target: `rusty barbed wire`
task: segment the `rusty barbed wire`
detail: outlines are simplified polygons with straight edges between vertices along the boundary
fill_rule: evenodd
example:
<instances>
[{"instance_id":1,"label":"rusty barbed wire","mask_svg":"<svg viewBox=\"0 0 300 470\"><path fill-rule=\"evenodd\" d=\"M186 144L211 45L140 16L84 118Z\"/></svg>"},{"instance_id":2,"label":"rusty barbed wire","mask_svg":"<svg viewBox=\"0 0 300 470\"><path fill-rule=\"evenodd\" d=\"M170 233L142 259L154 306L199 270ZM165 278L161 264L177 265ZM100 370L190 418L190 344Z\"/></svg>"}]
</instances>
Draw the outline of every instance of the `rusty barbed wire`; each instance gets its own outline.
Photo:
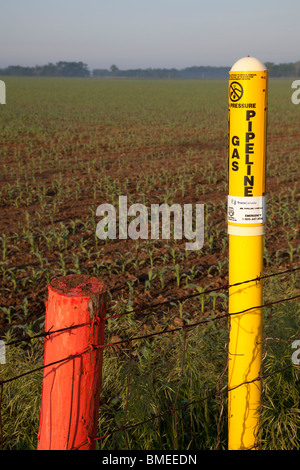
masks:
<instances>
[{"instance_id":1,"label":"rusty barbed wire","mask_svg":"<svg viewBox=\"0 0 300 470\"><path fill-rule=\"evenodd\" d=\"M174 303L188 300L200 296L205 295L225 289L227 289L252 282L260 282L261 280L270 278L276 276L282 275L299 271L300 267L299 266L279 272L258 276L252 279L243 281L237 283L231 284L226 283L218 287L209 289L201 292L196 292L179 297L165 300L161 302L144 305L128 311L104 317L104 320L119 318L126 315L140 313L146 310L151 310ZM13 340L6 343L6 346L9 346L19 344L23 342L29 342L34 339L45 338L52 334L56 334L70 329L74 329L86 326L90 324L89 322L72 325L60 329L54 330L51 328L47 331L30 336L26 336L21 339ZM263 306L252 307L251 309L263 307L267 305L261 305ZM244 310L237 313L243 313L248 310Z\"/></svg>"},{"instance_id":2,"label":"rusty barbed wire","mask_svg":"<svg viewBox=\"0 0 300 470\"><path fill-rule=\"evenodd\" d=\"M217 427L217 449L221 441L222 424L224 405L224 401L223 394L226 389L231 390L240 386L257 381L261 381L262 385L264 379L273 375L284 371L296 365L292 364L279 370L262 375L262 366L259 375L251 381L246 381L238 385L231 389L222 387L221 381L226 371L228 363L228 358L224 368L218 380L215 388L211 390L209 394L199 400L192 400L181 406L176 405L178 398L184 370L184 361L187 342L188 332L200 325L216 321L236 315L242 314L250 310L267 307L270 308L269 323L268 332L270 329L273 305L294 300L300 297L300 294L294 296L270 302L257 306L252 307L238 312L219 314L201 319L197 321L171 328L167 328L143 335L129 337L116 341L101 345L91 345L82 351L48 364L45 364L15 376L0 381L0 434L1 446L3 449L3 429L1 412L3 397L3 386L8 383L33 373L58 364L78 358L92 350L113 347L122 344L129 344L129 349L128 358L129 364L128 369L126 402L123 425L119 428L99 437L89 437L89 439L101 440L121 431L125 432L125 444L127 447L127 431L133 428L162 418L168 415L174 415L174 448L177 449L177 412L182 409L199 403L212 397L219 397L220 403L220 409ZM131 361L132 343L141 340L165 334L172 334L182 330L184 334L184 338L182 354L182 360L177 389L173 406L168 410L138 423L126 425L126 421L130 392L129 392L131 376ZM231 287L227 283L214 289L202 292L198 292L175 299L170 299L166 301L149 305L147 305L125 313L136 313L144 310L157 308L171 303L178 302L223 289ZM18 340L8 342L7 345L13 345L37 338L43 337L47 338L56 333L60 333L67 330L79 328L90 324L90 322L83 323L56 330L50 329L42 333ZM258 282L262 279L298 271L300 267L296 267L287 270L263 276L259 276L253 279L240 282L232 285L233 286L245 284L251 282ZM265 359L267 352L267 342L275 338L270 338L268 334L264 341L265 347L262 359L262 364ZM108 319L113 317L105 317Z\"/></svg>"},{"instance_id":3,"label":"rusty barbed wire","mask_svg":"<svg viewBox=\"0 0 300 470\"><path fill-rule=\"evenodd\" d=\"M163 306L168 305L175 302L180 302L203 295L206 295L213 292L217 292L221 290L227 289L252 282L259 282L264 279L270 278L276 276L298 271L300 267L295 268L279 272L266 275L261 275L251 279L231 284L226 283L218 287L209 289L205 291L188 294L184 296L178 297L174 299L169 299L161 302L139 307L135 309L124 312L110 316L105 318L105 320L110 319L118 318L122 316L134 313L139 313L145 310L157 308Z\"/></svg>"},{"instance_id":4,"label":"rusty barbed wire","mask_svg":"<svg viewBox=\"0 0 300 470\"><path fill-rule=\"evenodd\" d=\"M186 329L192 329L202 324L216 321L236 315L239 315L249 311L261 308L269 307L273 305L300 298L300 294L295 296L263 304L258 306L254 306L237 312L223 314L203 319L193 323L187 324L169 329L165 328L162 330L147 334L133 337L128 337L122 340L104 344L104 345L91 345L81 352L74 354L48 364L44 364L44 365L10 378L11 379L0 380L0 385L7 383L43 369L81 356L96 349L103 349L109 347L114 347L120 344L130 341L136 341L146 339L164 334L171 333ZM73 327L67 327L58 331L63 331L71 329Z\"/></svg>"}]
</instances>

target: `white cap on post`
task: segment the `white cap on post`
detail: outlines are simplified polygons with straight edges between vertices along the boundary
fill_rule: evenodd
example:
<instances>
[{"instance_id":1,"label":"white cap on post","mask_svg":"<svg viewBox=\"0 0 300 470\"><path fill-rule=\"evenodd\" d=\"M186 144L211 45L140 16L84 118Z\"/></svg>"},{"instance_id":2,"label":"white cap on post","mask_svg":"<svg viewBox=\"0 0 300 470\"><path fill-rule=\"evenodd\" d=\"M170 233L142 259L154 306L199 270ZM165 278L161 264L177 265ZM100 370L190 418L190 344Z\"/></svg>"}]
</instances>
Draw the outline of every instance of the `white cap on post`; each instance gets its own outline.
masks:
<instances>
[{"instance_id":1,"label":"white cap on post","mask_svg":"<svg viewBox=\"0 0 300 470\"><path fill-rule=\"evenodd\" d=\"M234 63L231 69L231 71L262 71L266 70L266 68L264 64L254 57L248 56L238 60L238 61Z\"/></svg>"}]
</instances>

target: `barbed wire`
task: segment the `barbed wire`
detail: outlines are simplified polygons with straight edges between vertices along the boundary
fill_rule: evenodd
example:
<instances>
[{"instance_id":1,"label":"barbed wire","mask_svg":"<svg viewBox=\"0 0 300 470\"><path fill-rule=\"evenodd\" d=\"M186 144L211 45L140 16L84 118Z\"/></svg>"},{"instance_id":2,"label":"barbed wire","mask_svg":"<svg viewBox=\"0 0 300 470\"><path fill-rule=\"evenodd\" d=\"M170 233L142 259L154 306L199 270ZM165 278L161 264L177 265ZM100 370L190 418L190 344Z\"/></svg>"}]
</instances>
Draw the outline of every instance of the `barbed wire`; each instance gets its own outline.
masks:
<instances>
[{"instance_id":1,"label":"barbed wire","mask_svg":"<svg viewBox=\"0 0 300 470\"><path fill-rule=\"evenodd\" d=\"M140 313L147 310L151 310L178 302L182 302L200 296L205 295L222 290L227 290L230 288L253 282L260 282L261 280L270 278L276 276L282 275L299 271L300 267L297 266L286 270L265 275L258 276L254 278L232 284L225 283L218 287L205 290L201 292L194 292L181 297L171 298L161 302L158 302L141 306L131 310L117 314L110 315L105 317L104 320L119 318L125 315ZM15 345L24 342L30 342L31 340L44 337L44 338L48 337L52 334L60 333L67 330L88 326L91 322L86 322L80 324L72 325L59 329L54 330L52 326L48 331L46 331L35 335L24 337L21 339L13 340L6 343L6 346ZM251 307L250 309L263 307L268 305L263 305L261 306ZM243 313L246 311L237 312L234 314ZM228 314L223 315L227 316Z\"/></svg>"},{"instance_id":2,"label":"barbed wire","mask_svg":"<svg viewBox=\"0 0 300 470\"><path fill-rule=\"evenodd\" d=\"M123 343L126 343L130 341L136 341L146 339L168 333L174 333L181 330L192 329L200 325L237 315L245 313L249 311L267 307L295 299L300 298L300 294L295 296L251 307L237 312L222 314L200 320L196 322L175 327L170 329L164 328L163 330L157 331L143 335L131 337L127 337L127 338L102 345L97 345L91 344L86 349L81 352L74 354L68 356L59 360L49 363L8 379L4 380L0 380L0 385L7 383L43 369L70 360L72 360L94 350L107 348L108 347L114 347ZM52 334L68 330L73 327L68 327L53 332ZM76 325L76 327L80 327L83 325ZM84 325L88 325L91 323L87 323Z\"/></svg>"},{"instance_id":3,"label":"barbed wire","mask_svg":"<svg viewBox=\"0 0 300 470\"><path fill-rule=\"evenodd\" d=\"M188 332L200 325L221 320L235 315L239 315L249 311L267 307L271 309L272 315L272 307L277 304L294 300L300 297L300 294L289 297L269 302L233 313L215 314L190 323L183 321L182 325L170 328L166 328L143 335L128 337L101 345L88 344L90 345L82 351L50 363L45 364L12 377L0 381L0 434L1 446L3 449L3 428L1 412L3 397L3 386L8 383L55 365L81 357L84 354L97 350L112 347L123 344L129 345L129 358L127 382L127 390L124 417L122 426L101 436L89 437L89 439L102 440L118 432L124 431L125 435L125 446L127 449L127 431L134 428L162 418L168 415L174 415L174 446L176 450L178 446L177 437L177 413L181 410L187 407L198 404L213 397L219 396L220 402L220 408L217 427L217 448L220 444L224 404L223 394L225 390L229 391L246 384L258 381L262 381L266 378L296 366L293 364L267 374L262 374L262 367L258 376L250 381L246 381L230 389L223 386L221 381L227 369L228 359L215 387L204 397L198 400L192 400L180 406L178 404L178 398L183 376L186 349ZM181 366L174 403L170 409L140 422L126 425L129 396L129 389L131 377L132 343L164 334L171 334L182 331L184 335ZM221 286L205 291L194 293L160 302L149 305L145 305L121 314L106 316L105 320L113 318L117 318L125 314L132 314L147 310L151 310L177 302L181 302L192 298L240 285L252 282L260 282L261 280L289 273L293 273L298 271L300 267L294 267L294 268L283 271L261 276L234 284L225 283ZM17 340L11 341L6 344L11 346L20 343L43 337L46 338L54 334L60 333L64 331L90 325L90 322L87 322L55 330L52 328L42 333ZM267 343L271 338L267 336L265 339L265 350L262 356L262 363L266 356L266 350ZM269 327L270 329L271 314L269 320ZM86 443L81 443L79 448Z\"/></svg>"},{"instance_id":4,"label":"barbed wire","mask_svg":"<svg viewBox=\"0 0 300 470\"><path fill-rule=\"evenodd\" d=\"M203 295L205 295L222 290L227 290L233 287L253 282L260 282L261 280L270 278L275 276L289 273L299 271L300 267L295 268L271 274L265 275L261 275L254 278L232 284L226 283L218 287L209 289L201 292L192 293L187 295L167 300L149 305L142 306L135 309L124 312L110 316L106 317L105 320L111 319L118 318L122 316L134 313L139 313L143 311L153 309L173 303L177 302L181 302Z\"/></svg>"},{"instance_id":5,"label":"barbed wire","mask_svg":"<svg viewBox=\"0 0 300 470\"><path fill-rule=\"evenodd\" d=\"M236 312L221 314L199 320L190 324L186 324L169 329L165 328L162 330L130 338L130 337L102 345L91 345L85 350L74 355L70 355L57 361L47 364L23 373L5 380L0 380L0 385L7 383L48 367L80 357L81 355L91 351L91 349L103 349L107 347L114 347L123 343L126 343L130 341L136 341L146 339L163 334L172 333L182 330L191 329L203 324L216 321L236 315L240 315L249 311L272 306L284 302L296 299L300 297L300 293L299 295L294 296L252 307ZM70 329L74 329L89 325L90 322L79 324L51 331L51 329L45 332L26 338L9 342L5 345L13 345L38 338L43 337L48 337L52 334L60 333ZM276 274L283 274L290 272L296 271L300 268L296 268L296 269L284 271ZM235 284L233 285L238 285L253 281L253 279ZM200 292L196 295L202 295L209 292ZM160 306L161 304L155 304L155 306ZM174 302L174 299L173 299L168 302ZM268 277L273 276L274 275L268 275Z\"/></svg>"}]
</instances>

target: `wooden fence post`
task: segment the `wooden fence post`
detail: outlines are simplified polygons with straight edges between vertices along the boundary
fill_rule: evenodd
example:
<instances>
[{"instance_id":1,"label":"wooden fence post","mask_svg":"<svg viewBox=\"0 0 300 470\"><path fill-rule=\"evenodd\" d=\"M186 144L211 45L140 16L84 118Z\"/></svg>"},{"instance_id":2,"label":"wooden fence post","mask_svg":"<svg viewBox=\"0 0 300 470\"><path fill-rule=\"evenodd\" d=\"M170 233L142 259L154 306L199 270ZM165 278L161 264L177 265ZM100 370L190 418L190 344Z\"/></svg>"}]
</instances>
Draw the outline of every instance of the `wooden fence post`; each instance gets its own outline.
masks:
<instances>
[{"instance_id":1,"label":"wooden fence post","mask_svg":"<svg viewBox=\"0 0 300 470\"><path fill-rule=\"evenodd\" d=\"M70 275L53 279L48 286L48 300L46 308L45 331L47 335L45 339L43 380L40 419L37 450L93 450L95 446L95 440L97 428L98 414L102 376L102 365L104 334L104 326L106 310L106 286L96 278L85 275Z\"/></svg>"}]
</instances>

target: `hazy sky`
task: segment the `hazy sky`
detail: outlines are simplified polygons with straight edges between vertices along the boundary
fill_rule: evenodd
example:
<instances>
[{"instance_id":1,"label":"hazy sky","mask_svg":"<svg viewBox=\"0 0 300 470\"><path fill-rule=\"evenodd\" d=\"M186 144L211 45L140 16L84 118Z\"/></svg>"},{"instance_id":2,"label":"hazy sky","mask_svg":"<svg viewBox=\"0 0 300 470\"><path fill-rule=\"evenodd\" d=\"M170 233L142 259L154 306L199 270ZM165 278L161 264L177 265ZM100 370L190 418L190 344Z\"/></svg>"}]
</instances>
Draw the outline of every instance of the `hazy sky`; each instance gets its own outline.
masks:
<instances>
[{"instance_id":1,"label":"hazy sky","mask_svg":"<svg viewBox=\"0 0 300 470\"><path fill-rule=\"evenodd\" d=\"M90 68L108 68L114 63L121 69L153 67L182 68L195 65L230 66L238 59L249 54L264 62L271 61L276 63L300 61L300 0L167 0L0 0L1 5L0 48L0 67L11 65L40 65L61 60L72 61L83 61Z\"/></svg>"}]
</instances>

